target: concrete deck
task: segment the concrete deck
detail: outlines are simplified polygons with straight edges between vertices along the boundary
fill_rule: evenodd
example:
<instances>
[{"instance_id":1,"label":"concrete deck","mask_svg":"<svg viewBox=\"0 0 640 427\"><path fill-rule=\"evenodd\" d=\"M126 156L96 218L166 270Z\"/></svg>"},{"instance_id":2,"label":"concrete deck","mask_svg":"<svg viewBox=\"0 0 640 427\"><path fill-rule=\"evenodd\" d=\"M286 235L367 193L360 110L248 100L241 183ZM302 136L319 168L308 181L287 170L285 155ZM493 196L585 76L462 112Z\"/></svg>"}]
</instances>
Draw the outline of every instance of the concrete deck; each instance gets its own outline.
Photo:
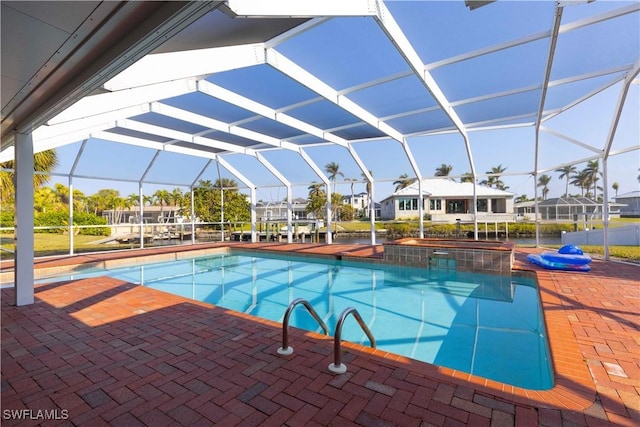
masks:
<instances>
[{"instance_id":1,"label":"concrete deck","mask_svg":"<svg viewBox=\"0 0 640 427\"><path fill-rule=\"evenodd\" d=\"M499 425L640 425L640 266L594 260L591 273L555 272L544 270L525 262L526 251L518 250L515 269L531 270L537 275L555 372L555 387L548 391L530 391L346 342L347 375L331 375L326 368L333 360L333 339L290 327L294 355L283 357L274 352L280 346L281 326L276 323L104 277L36 286L36 304L22 307L11 306L14 289L2 289L2 425L274 425ZM233 247L312 254L381 258L383 246L302 244L234 243ZM36 268L53 268L130 257L222 246L217 244L44 259L36 261ZM13 267L10 261L0 264L5 272ZM38 419L17 421L18 416Z\"/></svg>"}]
</instances>

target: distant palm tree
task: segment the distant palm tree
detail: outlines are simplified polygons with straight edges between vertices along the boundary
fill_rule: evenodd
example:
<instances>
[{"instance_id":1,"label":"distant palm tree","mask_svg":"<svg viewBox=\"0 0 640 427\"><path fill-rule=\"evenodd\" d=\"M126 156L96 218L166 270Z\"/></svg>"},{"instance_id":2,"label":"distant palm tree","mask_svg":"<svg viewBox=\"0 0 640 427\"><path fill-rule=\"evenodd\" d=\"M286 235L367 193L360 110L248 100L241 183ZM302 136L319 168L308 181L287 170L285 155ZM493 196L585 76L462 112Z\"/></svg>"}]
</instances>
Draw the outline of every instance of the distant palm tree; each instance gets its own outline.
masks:
<instances>
[{"instance_id":1,"label":"distant palm tree","mask_svg":"<svg viewBox=\"0 0 640 427\"><path fill-rule=\"evenodd\" d=\"M171 201L174 206L182 207L183 202L184 198L184 194L180 188L176 187L171 192Z\"/></svg>"},{"instance_id":2,"label":"distant palm tree","mask_svg":"<svg viewBox=\"0 0 640 427\"><path fill-rule=\"evenodd\" d=\"M58 164L57 152L52 149L39 152L34 154L34 171L48 173L52 171ZM14 201L15 191L13 179L14 172L0 172L0 201L5 202ZM37 189L49 181L51 175L41 174L34 174L33 179L34 189ZM8 161L0 164L0 168L5 169L11 169L15 170L15 165L14 161Z\"/></svg>"},{"instance_id":3,"label":"distant palm tree","mask_svg":"<svg viewBox=\"0 0 640 427\"><path fill-rule=\"evenodd\" d=\"M346 181L350 182L350 188L351 194L350 205L353 206L354 198L354 185L356 181L357 183L357 179L353 178L345 178L345 182Z\"/></svg>"},{"instance_id":4,"label":"distant palm tree","mask_svg":"<svg viewBox=\"0 0 640 427\"><path fill-rule=\"evenodd\" d=\"M397 191L407 187L417 181L417 177L416 179L415 177L411 178L407 175L409 174L403 173L405 174L400 175L397 180L393 182L393 185L395 185L395 191Z\"/></svg>"},{"instance_id":5,"label":"distant palm tree","mask_svg":"<svg viewBox=\"0 0 640 427\"><path fill-rule=\"evenodd\" d=\"M522 194L514 199L515 204L516 203L519 203L528 201L528 198L526 194Z\"/></svg>"},{"instance_id":6,"label":"distant palm tree","mask_svg":"<svg viewBox=\"0 0 640 427\"><path fill-rule=\"evenodd\" d=\"M614 188L615 194L616 199L618 195L619 186L618 182L614 182L612 185L613 190Z\"/></svg>"},{"instance_id":7,"label":"distant palm tree","mask_svg":"<svg viewBox=\"0 0 640 427\"><path fill-rule=\"evenodd\" d=\"M126 197L126 206L130 209L134 206L138 206L139 204L139 195L134 193L132 193Z\"/></svg>"},{"instance_id":8,"label":"distant palm tree","mask_svg":"<svg viewBox=\"0 0 640 427\"><path fill-rule=\"evenodd\" d=\"M538 176L538 182L537 186L539 187L543 187L542 190L543 200L546 200L549 190L548 185L552 178L551 176L545 174Z\"/></svg>"},{"instance_id":9,"label":"distant palm tree","mask_svg":"<svg viewBox=\"0 0 640 427\"><path fill-rule=\"evenodd\" d=\"M468 182L474 182L473 174L469 172L467 172L461 175L460 181L461 183Z\"/></svg>"},{"instance_id":10,"label":"distant palm tree","mask_svg":"<svg viewBox=\"0 0 640 427\"><path fill-rule=\"evenodd\" d=\"M443 163L440 167L436 168L435 176L447 177L450 173L451 172L453 167L449 165Z\"/></svg>"},{"instance_id":11,"label":"distant palm tree","mask_svg":"<svg viewBox=\"0 0 640 427\"><path fill-rule=\"evenodd\" d=\"M599 179L598 174L599 176L599 160L595 160L589 161L585 170L588 171L589 179L591 185L593 185L593 200L597 199L597 182Z\"/></svg>"},{"instance_id":12,"label":"distant palm tree","mask_svg":"<svg viewBox=\"0 0 640 427\"><path fill-rule=\"evenodd\" d=\"M563 195L568 198L568 190L569 182L571 175L571 174L575 173L577 169L575 165L569 165L555 170L555 172L560 172L559 179L566 178L565 194Z\"/></svg>"},{"instance_id":13,"label":"distant palm tree","mask_svg":"<svg viewBox=\"0 0 640 427\"><path fill-rule=\"evenodd\" d=\"M337 191L337 186L336 179L338 175L344 177L344 174L338 169L340 168L339 164L335 162L331 162L325 166L325 171L329 176L329 180L334 182L334 191L332 192L336 193Z\"/></svg>"},{"instance_id":14,"label":"distant palm tree","mask_svg":"<svg viewBox=\"0 0 640 427\"><path fill-rule=\"evenodd\" d=\"M361 173L362 178L366 181L365 188L365 190L369 198L370 200L371 198L371 191L372 189L371 182L369 181L364 173ZM368 172L370 176L373 176L372 172L370 169Z\"/></svg>"},{"instance_id":15,"label":"distant palm tree","mask_svg":"<svg viewBox=\"0 0 640 427\"><path fill-rule=\"evenodd\" d=\"M369 181L364 173L361 173L362 178L366 181L365 188L365 192L366 190L368 201L367 212L365 213L365 217L369 217L371 207L373 202L372 193L372 185L370 181ZM369 176L373 176L372 170L368 170Z\"/></svg>"},{"instance_id":16,"label":"distant palm tree","mask_svg":"<svg viewBox=\"0 0 640 427\"><path fill-rule=\"evenodd\" d=\"M501 174L508 168L503 168L501 164L495 167L492 167L490 171L485 172L487 175L487 179L481 181L480 184L485 186L492 187L502 190L506 190L508 187L504 185L504 184L500 179Z\"/></svg>"},{"instance_id":17,"label":"distant palm tree","mask_svg":"<svg viewBox=\"0 0 640 427\"><path fill-rule=\"evenodd\" d=\"M323 209L326 203L326 194L324 190L324 184L315 182L308 186L309 193L308 194L307 205L305 209L306 212L314 214L316 218L321 218L322 216Z\"/></svg>"},{"instance_id":18,"label":"distant palm tree","mask_svg":"<svg viewBox=\"0 0 640 427\"><path fill-rule=\"evenodd\" d=\"M234 179L226 178L219 178L221 179L217 179L213 185L214 188L219 189L229 190L230 189L237 189L238 187L238 183Z\"/></svg>"},{"instance_id":19,"label":"distant palm tree","mask_svg":"<svg viewBox=\"0 0 640 427\"><path fill-rule=\"evenodd\" d=\"M309 194L308 192L309 198L319 198L324 196L323 184L321 183L312 183L312 184L308 186Z\"/></svg>"},{"instance_id":20,"label":"distant palm tree","mask_svg":"<svg viewBox=\"0 0 640 427\"><path fill-rule=\"evenodd\" d=\"M590 186L590 179L588 171L584 170L575 173L571 178L572 178L570 183L580 188L581 190L581 196L584 197L585 195L585 189L588 189Z\"/></svg>"},{"instance_id":21,"label":"distant palm tree","mask_svg":"<svg viewBox=\"0 0 640 427\"><path fill-rule=\"evenodd\" d=\"M167 190L161 189L153 193L154 202L160 204L160 215L158 216L162 217L163 215L163 210L165 203L169 203L171 199L171 195Z\"/></svg>"}]
</instances>

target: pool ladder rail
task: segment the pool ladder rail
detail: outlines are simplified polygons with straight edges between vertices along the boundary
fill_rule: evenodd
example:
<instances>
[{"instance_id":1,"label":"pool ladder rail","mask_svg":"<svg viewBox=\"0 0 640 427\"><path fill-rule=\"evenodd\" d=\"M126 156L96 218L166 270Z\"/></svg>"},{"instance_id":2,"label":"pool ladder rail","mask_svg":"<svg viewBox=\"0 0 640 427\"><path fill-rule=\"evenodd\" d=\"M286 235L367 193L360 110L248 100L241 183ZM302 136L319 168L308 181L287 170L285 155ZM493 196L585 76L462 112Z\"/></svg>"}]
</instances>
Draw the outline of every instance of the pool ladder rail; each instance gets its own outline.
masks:
<instances>
[{"instance_id":1,"label":"pool ladder rail","mask_svg":"<svg viewBox=\"0 0 640 427\"><path fill-rule=\"evenodd\" d=\"M298 298L290 303L285 313L283 321L282 340L282 346L277 351L278 354L283 355L291 355L293 352L293 348L288 345L288 326L291 313L297 305L302 304L323 329L325 335L329 335L328 327L324 321L320 317L308 301L302 298Z\"/></svg>"},{"instance_id":2,"label":"pool ladder rail","mask_svg":"<svg viewBox=\"0 0 640 427\"><path fill-rule=\"evenodd\" d=\"M371 332L355 307L347 307L341 314L334 333L334 362L329 365L328 369L332 372L338 374L343 374L347 371L347 367L342 362L341 339L342 328L345 320L351 314L356 320L369 339L372 348L376 349L376 341ZM283 344L277 351L278 354L285 355L291 355L294 349L288 345L288 327L290 315L293 310L297 305L302 304L320 325L324 331L325 335L328 335L328 328L325 323L316 312L308 301L302 298L298 298L290 303L285 313L283 324Z\"/></svg>"}]
</instances>

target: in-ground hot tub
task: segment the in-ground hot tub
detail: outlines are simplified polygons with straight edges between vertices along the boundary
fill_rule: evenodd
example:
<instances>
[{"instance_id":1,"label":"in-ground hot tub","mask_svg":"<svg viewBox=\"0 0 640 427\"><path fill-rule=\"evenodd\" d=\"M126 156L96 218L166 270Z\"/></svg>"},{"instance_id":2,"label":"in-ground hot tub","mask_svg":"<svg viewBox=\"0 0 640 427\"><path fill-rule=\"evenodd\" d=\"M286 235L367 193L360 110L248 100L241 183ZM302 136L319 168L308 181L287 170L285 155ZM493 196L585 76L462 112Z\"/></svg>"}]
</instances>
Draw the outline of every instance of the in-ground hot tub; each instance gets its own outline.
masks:
<instances>
[{"instance_id":1,"label":"in-ground hot tub","mask_svg":"<svg viewBox=\"0 0 640 427\"><path fill-rule=\"evenodd\" d=\"M454 268L459 271L474 272L492 274L510 274L514 258L514 244L510 242L467 241L461 240L422 238L405 238L384 243L384 261L395 264L426 268L445 268L450 269Z\"/></svg>"}]
</instances>

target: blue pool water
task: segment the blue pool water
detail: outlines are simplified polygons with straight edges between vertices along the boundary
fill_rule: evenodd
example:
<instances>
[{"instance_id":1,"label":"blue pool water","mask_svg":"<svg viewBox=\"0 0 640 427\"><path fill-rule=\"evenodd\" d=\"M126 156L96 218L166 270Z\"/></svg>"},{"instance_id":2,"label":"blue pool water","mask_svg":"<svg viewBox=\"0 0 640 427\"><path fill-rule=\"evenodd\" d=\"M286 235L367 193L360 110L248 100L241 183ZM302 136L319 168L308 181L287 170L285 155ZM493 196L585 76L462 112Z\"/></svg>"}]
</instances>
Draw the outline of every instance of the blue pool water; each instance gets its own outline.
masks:
<instances>
[{"instance_id":1,"label":"blue pool water","mask_svg":"<svg viewBox=\"0 0 640 427\"><path fill-rule=\"evenodd\" d=\"M149 264L110 270L107 275L134 283L260 317L281 322L288 304L296 298L307 299L333 332L342 311L349 306L356 308L373 334L380 349L521 387L540 390L553 387L545 330L535 281L528 278L484 275L442 270L431 270L383 265L234 252L167 263ZM297 307L291 315L290 326L321 332L319 326L303 307ZM368 339L351 316L344 324L342 339L368 345ZM105 275L103 270L82 275Z\"/></svg>"}]
</instances>

